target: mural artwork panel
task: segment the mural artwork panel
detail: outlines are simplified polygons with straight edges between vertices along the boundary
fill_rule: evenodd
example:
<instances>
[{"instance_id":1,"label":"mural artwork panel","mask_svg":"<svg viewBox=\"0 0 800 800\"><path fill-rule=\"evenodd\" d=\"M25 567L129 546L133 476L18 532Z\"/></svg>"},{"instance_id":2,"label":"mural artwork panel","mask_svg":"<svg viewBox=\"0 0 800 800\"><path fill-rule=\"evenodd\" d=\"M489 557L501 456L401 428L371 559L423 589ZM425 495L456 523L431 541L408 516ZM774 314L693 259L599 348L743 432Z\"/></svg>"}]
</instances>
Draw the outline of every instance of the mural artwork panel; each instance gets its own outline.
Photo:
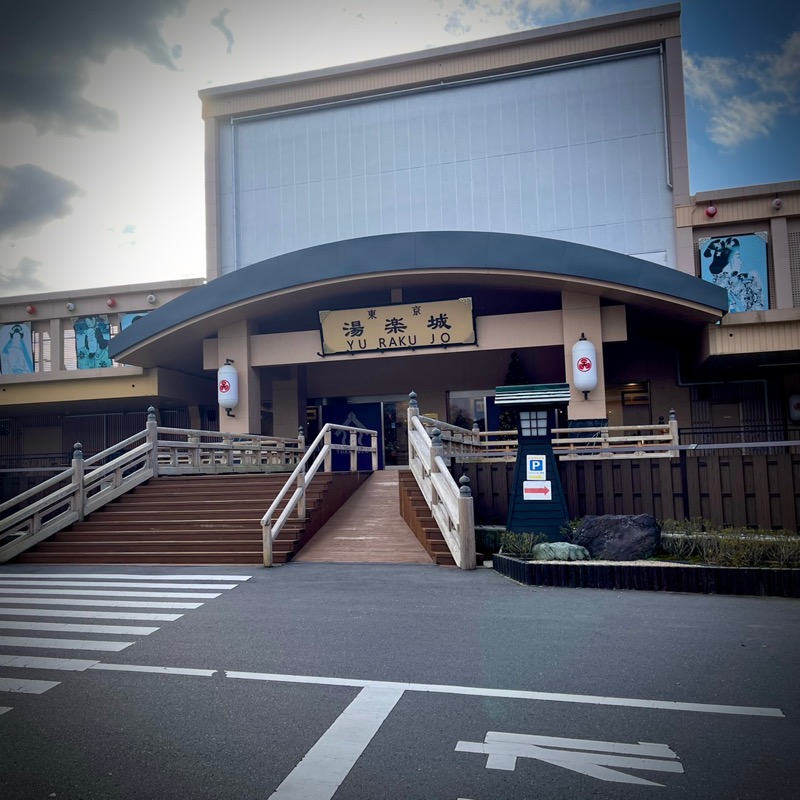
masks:
<instances>
[{"instance_id":1,"label":"mural artwork panel","mask_svg":"<svg viewBox=\"0 0 800 800\"><path fill-rule=\"evenodd\" d=\"M4 374L25 374L34 372L34 366L31 327L30 323L23 322L4 325L0 328L0 371Z\"/></svg>"},{"instance_id":2,"label":"mural artwork panel","mask_svg":"<svg viewBox=\"0 0 800 800\"><path fill-rule=\"evenodd\" d=\"M740 312L765 310L769 309L767 258L767 233L753 233L752 234L734 235L699 240L699 246L702 278L726 289L728 293L729 312Z\"/></svg>"},{"instance_id":3,"label":"mural artwork panel","mask_svg":"<svg viewBox=\"0 0 800 800\"><path fill-rule=\"evenodd\" d=\"M108 353L108 344L111 337L108 319L105 315L97 315L76 318L73 325L74 330L78 369L87 369L113 367L113 363Z\"/></svg>"}]
</instances>

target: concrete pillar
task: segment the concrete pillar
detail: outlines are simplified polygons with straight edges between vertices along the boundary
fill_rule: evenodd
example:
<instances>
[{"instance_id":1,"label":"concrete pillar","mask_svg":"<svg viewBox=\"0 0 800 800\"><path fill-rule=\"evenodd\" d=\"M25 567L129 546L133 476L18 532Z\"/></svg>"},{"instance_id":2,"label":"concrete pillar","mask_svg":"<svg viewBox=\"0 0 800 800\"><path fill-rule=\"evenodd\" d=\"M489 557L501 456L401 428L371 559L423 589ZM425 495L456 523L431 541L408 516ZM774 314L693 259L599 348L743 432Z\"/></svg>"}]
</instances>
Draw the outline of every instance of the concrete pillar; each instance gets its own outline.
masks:
<instances>
[{"instance_id":1,"label":"concrete pillar","mask_svg":"<svg viewBox=\"0 0 800 800\"><path fill-rule=\"evenodd\" d=\"M51 371L60 371L64 369L64 357L63 334L62 320L59 318L52 318L49 326L50 346Z\"/></svg>"},{"instance_id":2,"label":"concrete pillar","mask_svg":"<svg viewBox=\"0 0 800 800\"><path fill-rule=\"evenodd\" d=\"M232 360L238 376L239 392L238 406L231 410L232 416L228 416L224 408L219 407L219 431L246 434L261 434L261 397L259 377L255 369L251 368L250 349L250 337L255 331L255 325L249 321L242 321L218 330L218 367L224 365L227 359Z\"/></svg>"},{"instance_id":3,"label":"concrete pillar","mask_svg":"<svg viewBox=\"0 0 800 800\"><path fill-rule=\"evenodd\" d=\"M772 258L774 274L774 283L775 297L771 299L770 308L793 308L793 297L790 264L787 221L785 216L780 217L773 217L770 221L770 240L772 248Z\"/></svg>"},{"instance_id":4,"label":"concrete pillar","mask_svg":"<svg viewBox=\"0 0 800 800\"><path fill-rule=\"evenodd\" d=\"M288 367L284 377L273 377L272 387L273 433L276 436L296 438L299 427L306 431L306 408L307 402L306 369L304 365Z\"/></svg>"},{"instance_id":5,"label":"concrete pillar","mask_svg":"<svg viewBox=\"0 0 800 800\"><path fill-rule=\"evenodd\" d=\"M562 292L562 321L564 341L565 375L570 387L569 419L606 419L606 404L603 350L603 339L599 297L571 292ZM588 399L584 399L583 393L573 388L572 364L571 360L572 346L579 340L582 333L596 348L598 384L596 389L589 393Z\"/></svg>"}]
</instances>

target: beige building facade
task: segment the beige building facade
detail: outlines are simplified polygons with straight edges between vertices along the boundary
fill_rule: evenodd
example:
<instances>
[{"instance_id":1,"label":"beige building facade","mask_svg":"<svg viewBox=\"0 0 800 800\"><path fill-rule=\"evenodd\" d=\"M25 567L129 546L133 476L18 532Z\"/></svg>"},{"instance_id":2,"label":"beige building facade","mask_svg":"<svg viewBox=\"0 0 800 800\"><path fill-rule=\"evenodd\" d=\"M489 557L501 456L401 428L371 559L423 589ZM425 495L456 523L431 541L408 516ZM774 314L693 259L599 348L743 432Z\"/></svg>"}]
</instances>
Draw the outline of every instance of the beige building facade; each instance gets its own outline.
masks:
<instances>
[{"instance_id":1,"label":"beige building facade","mask_svg":"<svg viewBox=\"0 0 800 800\"><path fill-rule=\"evenodd\" d=\"M40 409L61 417L61 451L83 414L140 414L150 404L186 427L293 436L302 428L311 434L326 421L379 429L382 467L404 463L403 419L409 391L416 391L422 412L456 424L496 431L501 421L494 390L508 381L569 387L569 402L540 407L545 428L603 421L610 425L657 423L675 408L681 428L745 430L776 440L793 436L792 398L800 393L800 182L690 195L678 6L671 5L305 74L201 91L206 133L207 281L117 290L118 309L150 310L109 342L109 355L119 367L101 370L53 369L41 354L33 374L1 376L0 413L9 432L7 456L22 455L46 435L19 431L58 426L32 423ZM31 321L26 306L37 306L34 330L58 343L69 326L65 295L9 299L0 304L1 322ZM740 259L761 241L765 260L735 274L765 276L756 310L730 311L731 283L721 285L715 271L725 253ZM596 388L582 392L571 349L584 336L595 348ZM218 388L217 371L227 364L235 370L238 399L232 408ZM102 313L110 291L86 296L86 312Z\"/></svg>"}]
</instances>

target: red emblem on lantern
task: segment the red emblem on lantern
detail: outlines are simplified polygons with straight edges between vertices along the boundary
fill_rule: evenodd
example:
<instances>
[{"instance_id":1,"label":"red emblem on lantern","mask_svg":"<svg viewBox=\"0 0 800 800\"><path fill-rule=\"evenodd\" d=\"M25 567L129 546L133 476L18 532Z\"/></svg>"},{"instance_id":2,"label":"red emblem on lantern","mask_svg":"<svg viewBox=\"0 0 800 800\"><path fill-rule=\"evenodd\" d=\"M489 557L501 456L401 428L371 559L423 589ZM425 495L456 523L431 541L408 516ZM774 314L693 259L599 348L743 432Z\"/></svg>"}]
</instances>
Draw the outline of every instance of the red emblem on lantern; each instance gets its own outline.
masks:
<instances>
[{"instance_id":1,"label":"red emblem on lantern","mask_svg":"<svg viewBox=\"0 0 800 800\"><path fill-rule=\"evenodd\" d=\"M592 363L590 359L586 357L581 357L577 362L576 366L579 371L584 372L589 371L592 367Z\"/></svg>"},{"instance_id":2,"label":"red emblem on lantern","mask_svg":"<svg viewBox=\"0 0 800 800\"><path fill-rule=\"evenodd\" d=\"M227 393L231 387L229 381L223 379L219 383L219 391L223 393Z\"/></svg>"}]
</instances>

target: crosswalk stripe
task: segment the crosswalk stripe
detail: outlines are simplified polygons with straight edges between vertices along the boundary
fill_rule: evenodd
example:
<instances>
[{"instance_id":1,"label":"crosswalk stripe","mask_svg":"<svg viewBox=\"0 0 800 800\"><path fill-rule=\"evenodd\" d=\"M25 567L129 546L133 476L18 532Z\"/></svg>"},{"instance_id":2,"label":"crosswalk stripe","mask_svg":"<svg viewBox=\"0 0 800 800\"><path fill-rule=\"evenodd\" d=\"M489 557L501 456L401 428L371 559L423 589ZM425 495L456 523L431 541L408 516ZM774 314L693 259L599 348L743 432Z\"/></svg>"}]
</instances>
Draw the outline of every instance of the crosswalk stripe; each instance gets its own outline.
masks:
<instances>
[{"instance_id":1,"label":"crosswalk stripe","mask_svg":"<svg viewBox=\"0 0 800 800\"><path fill-rule=\"evenodd\" d=\"M10 678L0 678L0 692L14 692L36 694L41 694L56 686L61 682L38 680Z\"/></svg>"},{"instance_id":2,"label":"crosswalk stripe","mask_svg":"<svg viewBox=\"0 0 800 800\"><path fill-rule=\"evenodd\" d=\"M12 709L13 708L9 707L0 706L0 715L12 710Z\"/></svg>"},{"instance_id":3,"label":"crosswalk stripe","mask_svg":"<svg viewBox=\"0 0 800 800\"><path fill-rule=\"evenodd\" d=\"M221 595L213 593L185 592L151 592L96 590L70 589L28 589L15 587L13 588L0 588L0 594L12 594L23 595L27 594L38 595L46 595L53 594L69 596L75 595L84 596L103 596L145 598L167 598L171 597L180 598L205 599L215 599Z\"/></svg>"},{"instance_id":4,"label":"crosswalk stripe","mask_svg":"<svg viewBox=\"0 0 800 800\"><path fill-rule=\"evenodd\" d=\"M14 621L0 619L0 629L9 630L28 630L58 632L110 634L116 634L146 636L158 631L159 627L122 626L114 625L92 624L57 623L51 623L27 621Z\"/></svg>"},{"instance_id":5,"label":"crosswalk stripe","mask_svg":"<svg viewBox=\"0 0 800 800\"><path fill-rule=\"evenodd\" d=\"M136 588L171 589L200 589L227 590L236 588L237 583L223 584L199 583L195 584L146 582L94 581L44 580L0 579L0 586L42 586L77 587L107 587L123 589Z\"/></svg>"},{"instance_id":6,"label":"crosswalk stripe","mask_svg":"<svg viewBox=\"0 0 800 800\"><path fill-rule=\"evenodd\" d=\"M154 608L195 609L201 607L204 603L166 602L127 601L112 599L102 600L44 598L11 597L0 597L0 603L13 603L47 605L68 605L101 606L116 608L126 607L131 608Z\"/></svg>"},{"instance_id":7,"label":"crosswalk stripe","mask_svg":"<svg viewBox=\"0 0 800 800\"><path fill-rule=\"evenodd\" d=\"M51 670L83 671L88 669L101 662L96 660L44 657L24 655L13 655L0 653L0 666L22 668L27 668Z\"/></svg>"},{"instance_id":8,"label":"crosswalk stripe","mask_svg":"<svg viewBox=\"0 0 800 800\"><path fill-rule=\"evenodd\" d=\"M115 664L98 662L89 668L99 670L114 671L141 672L162 674L185 675L211 677L216 674L217 670L206 669L180 668L156 666Z\"/></svg>"},{"instance_id":9,"label":"crosswalk stripe","mask_svg":"<svg viewBox=\"0 0 800 800\"><path fill-rule=\"evenodd\" d=\"M147 575L132 573L75 573L59 572L57 573L6 573L12 578L25 578L42 579L46 578L59 579L96 579L159 580L228 581L244 582L248 580L253 576L225 575L181 574L177 575Z\"/></svg>"},{"instance_id":10,"label":"crosswalk stripe","mask_svg":"<svg viewBox=\"0 0 800 800\"><path fill-rule=\"evenodd\" d=\"M35 637L20 637L0 636L0 646L27 647L51 649L92 650L118 652L130 646L136 642L121 642L101 640L54 639Z\"/></svg>"},{"instance_id":11,"label":"crosswalk stripe","mask_svg":"<svg viewBox=\"0 0 800 800\"><path fill-rule=\"evenodd\" d=\"M86 619L123 620L152 621L175 621L183 616L183 614L170 614L123 612L86 611L74 610L52 609L9 608L0 607L0 612L7 616L63 617Z\"/></svg>"}]
</instances>

